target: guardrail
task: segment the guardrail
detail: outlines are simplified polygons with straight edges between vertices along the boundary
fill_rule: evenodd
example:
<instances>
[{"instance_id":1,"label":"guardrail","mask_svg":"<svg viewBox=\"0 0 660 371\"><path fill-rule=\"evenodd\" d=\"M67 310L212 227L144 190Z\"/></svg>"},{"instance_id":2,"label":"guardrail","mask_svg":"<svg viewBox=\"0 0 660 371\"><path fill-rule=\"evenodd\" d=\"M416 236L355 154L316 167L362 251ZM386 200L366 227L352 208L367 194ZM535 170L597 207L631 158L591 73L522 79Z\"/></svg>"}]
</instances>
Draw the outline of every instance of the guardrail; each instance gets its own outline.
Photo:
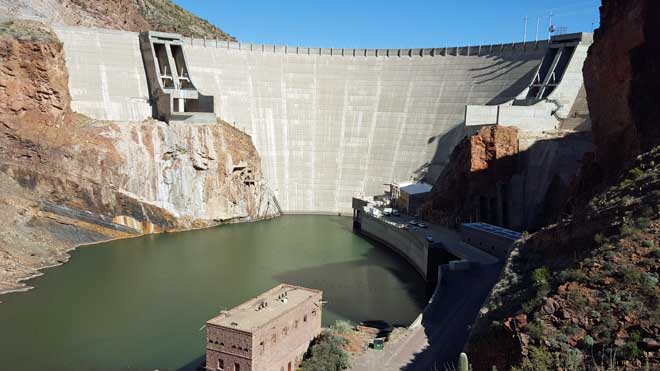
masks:
<instances>
[{"instance_id":1,"label":"guardrail","mask_svg":"<svg viewBox=\"0 0 660 371\"><path fill-rule=\"evenodd\" d=\"M196 38L184 36L184 44L195 47L222 48L255 52L306 55L333 56L366 57L410 57L417 56L421 57L428 56L470 56L493 55L516 52L531 52L546 48L549 44L548 40L528 42L494 44L471 46L446 47L442 48L417 48L395 49L368 49L346 48L315 48L296 46L265 44L245 43L214 39Z\"/></svg>"}]
</instances>

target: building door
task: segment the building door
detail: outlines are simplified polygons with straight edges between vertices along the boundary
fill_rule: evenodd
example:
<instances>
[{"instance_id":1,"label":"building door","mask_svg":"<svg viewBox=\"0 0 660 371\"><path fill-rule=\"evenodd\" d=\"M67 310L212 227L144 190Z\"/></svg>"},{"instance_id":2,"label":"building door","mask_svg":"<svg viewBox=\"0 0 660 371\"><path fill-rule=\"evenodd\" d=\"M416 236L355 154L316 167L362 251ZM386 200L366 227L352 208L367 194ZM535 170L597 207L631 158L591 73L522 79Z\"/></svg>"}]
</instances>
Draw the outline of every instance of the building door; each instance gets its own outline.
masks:
<instances>
[{"instance_id":1,"label":"building door","mask_svg":"<svg viewBox=\"0 0 660 371\"><path fill-rule=\"evenodd\" d=\"M292 371L292 364L290 361L288 364L288 371Z\"/></svg>"}]
</instances>

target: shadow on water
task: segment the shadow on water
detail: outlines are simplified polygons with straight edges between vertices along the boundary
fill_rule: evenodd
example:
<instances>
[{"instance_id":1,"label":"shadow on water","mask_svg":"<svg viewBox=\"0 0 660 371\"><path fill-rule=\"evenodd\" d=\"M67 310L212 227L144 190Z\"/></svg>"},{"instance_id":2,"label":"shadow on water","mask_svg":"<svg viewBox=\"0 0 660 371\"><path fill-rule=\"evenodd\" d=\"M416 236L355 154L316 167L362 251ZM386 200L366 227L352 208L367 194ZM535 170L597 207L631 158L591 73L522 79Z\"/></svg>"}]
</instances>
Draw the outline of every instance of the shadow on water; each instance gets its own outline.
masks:
<instances>
[{"instance_id":1,"label":"shadow on water","mask_svg":"<svg viewBox=\"0 0 660 371\"><path fill-rule=\"evenodd\" d=\"M203 355L196 358L190 362L177 369L176 371L197 371L204 370L205 368L205 359L206 361L205 355Z\"/></svg>"},{"instance_id":2,"label":"shadow on water","mask_svg":"<svg viewBox=\"0 0 660 371\"><path fill-rule=\"evenodd\" d=\"M402 259L387 248L366 240L376 247L369 251L364 259L326 264L314 267L306 268L275 275L275 280L302 286L320 289L324 291L324 299L328 302L324 309L341 318L352 318L360 321L364 320L379 319L398 324L406 325L412 320L406 315L402 315L401 306L405 305L412 306L402 312L409 313L423 307L426 302L426 295L423 280L412 267L393 264L394 259ZM401 302L401 297L409 297L410 301L406 303ZM365 290L357 290L360 285L368 288ZM375 312L379 318L373 318Z\"/></svg>"}]
</instances>

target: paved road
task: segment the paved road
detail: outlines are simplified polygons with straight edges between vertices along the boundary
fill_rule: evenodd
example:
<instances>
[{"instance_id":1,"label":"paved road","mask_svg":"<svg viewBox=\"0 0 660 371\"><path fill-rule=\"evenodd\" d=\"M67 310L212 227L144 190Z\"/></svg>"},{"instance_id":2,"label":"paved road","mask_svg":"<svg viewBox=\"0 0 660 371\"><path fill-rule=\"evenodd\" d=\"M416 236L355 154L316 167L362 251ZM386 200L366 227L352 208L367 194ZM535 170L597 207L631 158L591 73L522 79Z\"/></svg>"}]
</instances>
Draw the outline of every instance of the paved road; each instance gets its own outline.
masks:
<instances>
[{"instance_id":1,"label":"paved road","mask_svg":"<svg viewBox=\"0 0 660 371\"><path fill-rule=\"evenodd\" d=\"M436 366L439 371L444 371L444 365L450 362L455 362L469 334L469 326L475 319L480 308L492 287L499 277L502 264L493 264L461 272L450 272L444 275L445 283L437 288L431 302L424 311L421 324L412 330L411 334L382 351L370 350L353 361L352 370L359 371L401 370L410 371L414 370L433 371Z\"/></svg>"},{"instance_id":2,"label":"paved road","mask_svg":"<svg viewBox=\"0 0 660 371\"><path fill-rule=\"evenodd\" d=\"M431 236L435 242L441 242L446 250L455 256L468 261L483 264L496 264L499 259L477 248L463 242L459 234L455 231L445 227L426 223L429 227L425 228L417 228L413 229L409 222L415 218L406 215L402 215L398 217L393 216L381 217L382 220L398 225L406 225L408 233L414 233L424 237Z\"/></svg>"}]
</instances>

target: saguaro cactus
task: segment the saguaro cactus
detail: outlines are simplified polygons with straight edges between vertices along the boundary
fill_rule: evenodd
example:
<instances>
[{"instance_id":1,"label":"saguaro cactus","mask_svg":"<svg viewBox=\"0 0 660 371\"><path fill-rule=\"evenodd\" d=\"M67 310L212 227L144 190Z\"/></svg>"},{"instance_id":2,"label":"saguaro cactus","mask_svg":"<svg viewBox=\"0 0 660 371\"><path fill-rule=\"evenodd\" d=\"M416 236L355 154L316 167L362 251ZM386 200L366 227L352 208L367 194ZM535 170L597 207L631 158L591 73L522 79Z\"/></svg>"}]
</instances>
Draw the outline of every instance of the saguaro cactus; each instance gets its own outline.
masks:
<instances>
[{"instance_id":1,"label":"saguaro cactus","mask_svg":"<svg viewBox=\"0 0 660 371\"><path fill-rule=\"evenodd\" d=\"M468 358L466 353L461 353L459 359L459 371L469 371L469 365Z\"/></svg>"}]
</instances>

